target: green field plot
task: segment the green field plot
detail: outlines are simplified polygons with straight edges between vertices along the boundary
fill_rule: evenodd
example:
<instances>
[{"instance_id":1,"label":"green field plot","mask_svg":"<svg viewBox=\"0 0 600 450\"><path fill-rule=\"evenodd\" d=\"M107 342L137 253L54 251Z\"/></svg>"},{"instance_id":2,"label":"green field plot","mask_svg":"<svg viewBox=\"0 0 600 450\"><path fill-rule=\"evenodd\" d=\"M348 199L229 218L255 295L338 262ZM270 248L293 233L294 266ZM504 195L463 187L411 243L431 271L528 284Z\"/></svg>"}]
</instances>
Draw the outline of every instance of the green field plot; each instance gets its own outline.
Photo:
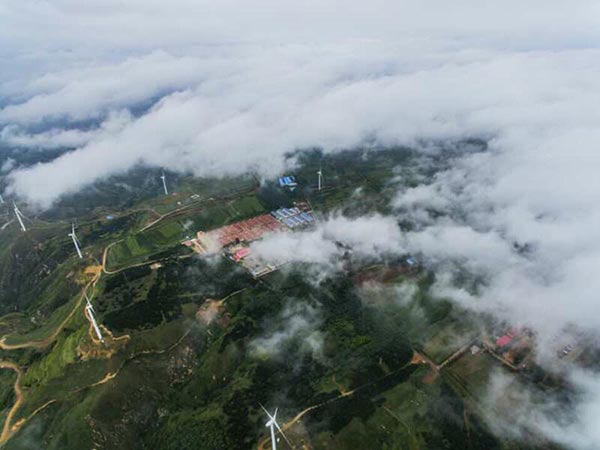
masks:
<instances>
[{"instance_id":1,"label":"green field plot","mask_svg":"<svg viewBox=\"0 0 600 450\"><path fill-rule=\"evenodd\" d=\"M196 178L189 176L186 176L175 179L170 190L171 194L167 196L162 196L144 203L160 214L167 214L179 209L201 204L214 200L221 201L229 197L242 195L253 191L258 186L257 182L254 178L249 176L234 178L224 178L220 179L208 178Z\"/></svg>"},{"instance_id":2,"label":"green field plot","mask_svg":"<svg viewBox=\"0 0 600 450\"><path fill-rule=\"evenodd\" d=\"M434 361L439 364L457 350L473 341L478 335L479 329L464 318L460 321L452 314L431 326L427 331L423 346L423 351Z\"/></svg>"},{"instance_id":3,"label":"green field plot","mask_svg":"<svg viewBox=\"0 0 600 450\"><path fill-rule=\"evenodd\" d=\"M182 234L182 226L177 222L166 222L168 223L161 224L156 227L150 229L146 232L142 234L145 245L150 245L150 243L160 246L165 246L170 244L174 241L180 239Z\"/></svg>"},{"instance_id":4,"label":"green field plot","mask_svg":"<svg viewBox=\"0 0 600 450\"><path fill-rule=\"evenodd\" d=\"M76 332L64 338L61 337L53 346L50 352L43 358L30 366L22 380L23 386L30 386L36 384L45 383L64 374L67 366L73 364L77 359L77 347L80 341L87 332L87 328L83 326Z\"/></svg>"},{"instance_id":5,"label":"green field plot","mask_svg":"<svg viewBox=\"0 0 600 450\"><path fill-rule=\"evenodd\" d=\"M256 195L250 194L236 199L228 203L227 207L231 212L232 217L243 219L259 215L266 212L264 206L261 204Z\"/></svg>"},{"instance_id":6,"label":"green field plot","mask_svg":"<svg viewBox=\"0 0 600 450\"><path fill-rule=\"evenodd\" d=\"M0 317L0 334L3 336L9 334L14 334L28 330L33 326L29 318L25 314L21 313L12 313L4 316Z\"/></svg>"},{"instance_id":7,"label":"green field plot","mask_svg":"<svg viewBox=\"0 0 600 450\"><path fill-rule=\"evenodd\" d=\"M189 228L192 233L196 231L208 231L226 224L231 220L231 213L227 210L225 206L212 203L211 205L199 211L195 211L185 217L185 221L190 221Z\"/></svg>"},{"instance_id":8,"label":"green field plot","mask_svg":"<svg viewBox=\"0 0 600 450\"><path fill-rule=\"evenodd\" d=\"M177 192L191 195L196 194L202 198L215 197L226 195L234 195L237 193L251 190L257 187L258 183L254 177L250 176L215 178L198 178L191 176L181 178Z\"/></svg>"},{"instance_id":9,"label":"green field plot","mask_svg":"<svg viewBox=\"0 0 600 450\"><path fill-rule=\"evenodd\" d=\"M73 309L79 301L81 297L77 296L72 298L69 302L61 306L52 313L49 318L32 330L21 334L10 334L6 336L5 344L10 345L17 345L26 343L32 341L42 341L50 336L57 328L71 313Z\"/></svg>"},{"instance_id":10,"label":"green field plot","mask_svg":"<svg viewBox=\"0 0 600 450\"><path fill-rule=\"evenodd\" d=\"M192 211L186 215L184 220L193 222L187 226L193 231L207 231L238 221L250 218L265 213L266 210L259 200L255 193L251 193L242 196L217 202L211 202L201 209Z\"/></svg>"},{"instance_id":11,"label":"green field plot","mask_svg":"<svg viewBox=\"0 0 600 450\"><path fill-rule=\"evenodd\" d=\"M130 235L124 240L111 247L108 256L108 265L111 270L124 266L142 262L155 254L180 244L185 237L185 231L182 225L179 221L169 221L158 225L145 231Z\"/></svg>"},{"instance_id":12,"label":"green field plot","mask_svg":"<svg viewBox=\"0 0 600 450\"><path fill-rule=\"evenodd\" d=\"M494 369L500 368L500 363L488 354L483 352L473 355L469 351L466 354L453 363L445 370L449 373L455 375L455 379L460 381L466 390L478 396L484 394L484 390Z\"/></svg>"}]
</instances>

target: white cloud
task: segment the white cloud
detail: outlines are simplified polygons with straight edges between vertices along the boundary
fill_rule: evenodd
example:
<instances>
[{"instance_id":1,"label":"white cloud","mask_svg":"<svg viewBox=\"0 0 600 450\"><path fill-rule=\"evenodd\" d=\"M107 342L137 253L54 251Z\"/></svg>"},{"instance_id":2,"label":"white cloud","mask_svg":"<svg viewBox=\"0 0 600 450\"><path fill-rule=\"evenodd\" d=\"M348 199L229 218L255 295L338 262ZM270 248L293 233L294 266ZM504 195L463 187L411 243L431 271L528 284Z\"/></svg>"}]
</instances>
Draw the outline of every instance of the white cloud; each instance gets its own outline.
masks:
<instances>
[{"instance_id":1,"label":"white cloud","mask_svg":"<svg viewBox=\"0 0 600 450\"><path fill-rule=\"evenodd\" d=\"M594 374L579 371L572 374L569 381L584 389L576 394L582 397L577 404L566 404L565 399L555 398L555 394L526 386L517 379L502 372L493 372L488 388L485 409L488 423L499 432L523 439L540 438L547 438L568 448L576 448L582 450L595 450L600 436L596 421L600 410L600 384Z\"/></svg>"},{"instance_id":2,"label":"white cloud","mask_svg":"<svg viewBox=\"0 0 600 450\"><path fill-rule=\"evenodd\" d=\"M593 1L579 1L566 6L560 2L503 2L501 6L461 0L450 8L442 1L373 3L326 1L305 3L262 1L191 2L180 0L168 5L159 2L102 4L92 1L80 6L66 0L57 2L23 2L3 6L0 22L1 57L12 62L0 80L0 121L4 126L39 127L50 122L55 129L24 139L38 130L19 129L14 142L35 146L42 140L81 145L79 150L54 162L13 173L11 188L30 201L46 207L60 196L141 162L201 173L238 173L257 168L269 176L282 169L282 154L298 147L324 146L327 151L353 146L373 137L384 144L479 136L495 136L502 146L530 139L533 128L543 134L548 127L567 128L576 121L584 128L598 120L596 95L588 95L597 85L598 51L585 49L592 38L600 36L594 14L599 8ZM124 128L92 141L72 127L72 121L104 120L110 111L150 104L159 98L163 101ZM50 180L42 195L36 181ZM61 23L60 29L47 30L44 23ZM66 175L73 165L81 169L78 175ZM119 164L105 161L119 154ZM551 33L545 24L553 22Z\"/></svg>"},{"instance_id":3,"label":"white cloud","mask_svg":"<svg viewBox=\"0 0 600 450\"><path fill-rule=\"evenodd\" d=\"M102 118L110 110L138 104L158 95L162 96L171 91L195 85L203 80L203 62L197 58L182 57L177 58L163 52L154 52L140 57L130 57L119 63L86 66L55 73L46 74L30 83L20 93L32 92L33 96L22 102L9 104L0 111L0 123L30 124L52 119L83 120L91 118Z\"/></svg>"},{"instance_id":4,"label":"white cloud","mask_svg":"<svg viewBox=\"0 0 600 450\"><path fill-rule=\"evenodd\" d=\"M305 303L295 301L286 305L284 309L276 319L267 324L267 331L265 335L252 340L249 344L250 354L256 357L275 357L286 356L290 344L302 342L298 350L311 353L316 358L322 358L323 334L318 330L321 323L318 308Z\"/></svg>"},{"instance_id":5,"label":"white cloud","mask_svg":"<svg viewBox=\"0 0 600 450\"><path fill-rule=\"evenodd\" d=\"M0 141L10 146L19 147L43 149L66 148L74 148L86 145L92 141L97 140L118 132L124 128L132 119L128 111L112 111L100 127L88 130L55 128L39 133L28 133L16 125L10 125L0 129Z\"/></svg>"},{"instance_id":6,"label":"white cloud","mask_svg":"<svg viewBox=\"0 0 600 450\"><path fill-rule=\"evenodd\" d=\"M373 51L352 53L357 48L352 44L323 49L306 46L263 49L259 54L254 47L228 61L233 65L225 71L221 60L206 59L205 79L180 92L167 95L149 111L124 127L88 143L73 153L46 164L12 173L12 188L28 200L47 206L62 194L72 192L91 182L126 170L139 163L164 166L176 170L188 170L198 174L233 174L256 170L271 176L283 169L283 153L299 148L321 146L330 151L351 147L373 138L382 144L414 144L422 139L458 139L471 136L495 136L494 147L500 150L510 148L522 155L523 147L539 146L566 133L592 133L598 118L596 105L598 93L590 88L596 83L589 74L600 70L600 52L591 50L505 54L489 51L466 55L453 52L434 55L427 59L412 54L395 54L389 44L370 43L357 46ZM57 114L84 116L94 107L103 110L107 104L104 98L100 101L91 100L78 112L73 104ZM21 105L9 105L2 111L13 114ZM42 196L38 184L40 179L49 180ZM78 167L78 174L66 175L71 167ZM120 108L127 100L110 102ZM141 88L150 96L154 89ZM43 106L38 114L46 114Z\"/></svg>"},{"instance_id":7,"label":"white cloud","mask_svg":"<svg viewBox=\"0 0 600 450\"><path fill-rule=\"evenodd\" d=\"M354 256L361 257L377 257L387 254L398 254L403 252L402 239L399 227L393 218L377 215L361 217L353 219L338 215L318 223L316 227L310 230L292 233L276 233L252 244L253 252L267 261L289 261L307 263L339 269L344 253L350 248Z\"/></svg>"},{"instance_id":8,"label":"white cloud","mask_svg":"<svg viewBox=\"0 0 600 450\"><path fill-rule=\"evenodd\" d=\"M7 173L11 171L16 165L16 161L11 158L7 158L4 162L0 168L0 173Z\"/></svg>"}]
</instances>

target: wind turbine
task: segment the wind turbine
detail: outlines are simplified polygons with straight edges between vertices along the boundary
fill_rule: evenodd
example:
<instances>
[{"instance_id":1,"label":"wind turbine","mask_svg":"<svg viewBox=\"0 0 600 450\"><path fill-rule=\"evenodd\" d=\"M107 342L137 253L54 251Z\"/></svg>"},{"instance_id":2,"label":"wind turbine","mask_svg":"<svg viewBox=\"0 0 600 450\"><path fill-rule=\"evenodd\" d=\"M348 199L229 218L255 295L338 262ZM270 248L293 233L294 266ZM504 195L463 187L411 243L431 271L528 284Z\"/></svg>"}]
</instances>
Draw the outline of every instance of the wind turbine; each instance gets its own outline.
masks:
<instances>
[{"instance_id":1,"label":"wind turbine","mask_svg":"<svg viewBox=\"0 0 600 450\"><path fill-rule=\"evenodd\" d=\"M323 182L322 168L320 167L318 171L317 170L318 180L318 190L321 191Z\"/></svg>"},{"instance_id":2,"label":"wind turbine","mask_svg":"<svg viewBox=\"0 0 600 450\"><path fill-rule=\"evenodd\" d=\"M80 259L83 258L82 251L81 253L80 247L80 243L75 233L75 225L76 224L72 223L72 232L67 235L72 238L75 247L78 255Z\"/></svg>"},{"instance_id":3,"label":"wind turbine","mask_svg":"<svg viewBox=\"0 0 600 450\"><path fill-rule=\"evenodd\" d=\"M17 206L15 202L13 202L14 210L14 212L19 222L21 228L23 232L26 232L27 230L24 224L23 220L24 216L21 212Z\"/></svg>"},{"instance_id":4,"label":"wind turbine","mask_svg":"<svg viewBox=\"0 0 600 450\"><path fill-rule=\"evenodd\" d=\"M163 169L161 177L164 189L165 195L168 195L168 191L166 183L166 177L164 171Z\"/></svg>"},{"instance_id":5,"label":"wind turbine","mask_svg":"<svg viewBox=\"0 0 600 450\"><path fill-rule=\"evenodd\" d=\"M272 450L276 450L275 427L279 431L289 446L293 448L293 447L283 432L276 420L278 408L276 408L274 414L272 415L266 410L262 404L260 406L267 415L269 419L265 425L266 427L270 428L271 441L272 445Z\"/></svg>"},{"instance_id":6,"label":"wind turbine","mask_svg":"<svg viewBox=\"0 0 600 450\"><path fill-rule=\"evenodd\" d=\"M96 321L93 313L94 309L87 294L88 293L84 291L84 295L86 299L87 304L85 308L92 323L92 325L97 336L100 341L100 342L104 343L104 339L102 335L101 331Z\"/></svg>"},{"instance_id":7,"label":"wind turbine","mask_svg":"<svg viewBox=\"0 0 600 450\"><path fill-rule=\"evenodd\" d=\"M2 194L0 194L0 204L4 204L5 202L3 198Z\"/></svg>"}]
</instances>

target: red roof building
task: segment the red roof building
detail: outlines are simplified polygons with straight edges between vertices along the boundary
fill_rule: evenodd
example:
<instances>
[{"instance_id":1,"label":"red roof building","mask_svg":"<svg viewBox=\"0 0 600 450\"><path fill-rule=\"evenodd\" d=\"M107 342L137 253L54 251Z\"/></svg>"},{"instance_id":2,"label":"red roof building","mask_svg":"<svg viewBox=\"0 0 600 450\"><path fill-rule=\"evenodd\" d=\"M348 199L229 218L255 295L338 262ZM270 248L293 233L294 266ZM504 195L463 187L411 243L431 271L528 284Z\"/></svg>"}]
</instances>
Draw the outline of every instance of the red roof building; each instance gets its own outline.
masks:
<instances>
[{"instance_id":1,"label":"red roof building","mask_svg":"<svg viewBox=\"0 0 600 450\"><path fill-rule=\"evenodd\" d=\"M250 248L246 247L245 247L236 251L233 255L233 259L237 262L244 258L250 254Z\"/></svg>"},{"instance_id":2,"label":"red roof building","mask_svg":"<svg viewBox=\"0 0 600 450\"><path fill-rule=\"evenodd\" d=\"M504 335L502 336L496 340L496 345L499 347L503 347L507 345L511 342L513 338L511 336L507 335Z\"/></svg>"},{"instance_id":3,"label":"red roof building","mask_svg":"<svg viewBox=\"0 0 600 450\"><path fill-rule=\"evenodd\" d=\"M258 239L267 233L286 230L282 224L269 214L259 216L238 222L212 230L206 233L198 232L198 239L203 242L207 240L214 243L213 247L221 248L230 244L237 242L249 242Z\"/></svg>"}]
</instances>

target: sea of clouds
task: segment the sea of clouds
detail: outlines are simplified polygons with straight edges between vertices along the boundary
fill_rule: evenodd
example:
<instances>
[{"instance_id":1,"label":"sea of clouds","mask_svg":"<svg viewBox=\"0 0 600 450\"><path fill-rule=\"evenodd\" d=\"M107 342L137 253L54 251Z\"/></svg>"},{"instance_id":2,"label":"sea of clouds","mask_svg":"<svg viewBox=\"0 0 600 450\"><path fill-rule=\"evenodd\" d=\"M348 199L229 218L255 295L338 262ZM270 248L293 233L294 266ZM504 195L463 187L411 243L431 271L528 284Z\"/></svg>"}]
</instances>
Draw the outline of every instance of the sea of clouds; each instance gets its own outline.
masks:
<instances>
[{"instance_id":1,"label":"sea of clouds","mask_svg":"<svg viewBox=\"0 0 600 450\"><path fill-rule=\"evenodd\" d=\"M542 345L570 324L591 332L600 326L597 308L600 289L600 151L600 3L593 1L437 1L266 1L86 1L23 1L0 4L0 144L29 153L64 147L70 150L51 161L30 166L6 165L6 194L16 195L33 207L48 208L60 197L141 164L204 175L255 173L271 178L285 169L285 154L296 149L320 147L327 153L367 144L424 146L428 143L476 138L488 141L486 152L465 154L427 184L398 192L393 205L397 215L417 218L421 226L411 233L399 233L393 217L374 216L351 220L335 216L312 232L259 244L266 255L290 247L301 261L318 260L330 264L340 256L335 241L346 241L362 253L416 252L432 265L453 261L486 278L486 290L476 297L453 286L451 276L440 276L435 289L464 305L527 325L538 331ZM594 418L600 391L587 373L571 377L589 395L573 414L577 420L560 434L551 421L536 420L537 428L553 439L581 449L592 449L600 439ZM431 208L444 214L430 216Z\"/></svg>"}]
</instances>

